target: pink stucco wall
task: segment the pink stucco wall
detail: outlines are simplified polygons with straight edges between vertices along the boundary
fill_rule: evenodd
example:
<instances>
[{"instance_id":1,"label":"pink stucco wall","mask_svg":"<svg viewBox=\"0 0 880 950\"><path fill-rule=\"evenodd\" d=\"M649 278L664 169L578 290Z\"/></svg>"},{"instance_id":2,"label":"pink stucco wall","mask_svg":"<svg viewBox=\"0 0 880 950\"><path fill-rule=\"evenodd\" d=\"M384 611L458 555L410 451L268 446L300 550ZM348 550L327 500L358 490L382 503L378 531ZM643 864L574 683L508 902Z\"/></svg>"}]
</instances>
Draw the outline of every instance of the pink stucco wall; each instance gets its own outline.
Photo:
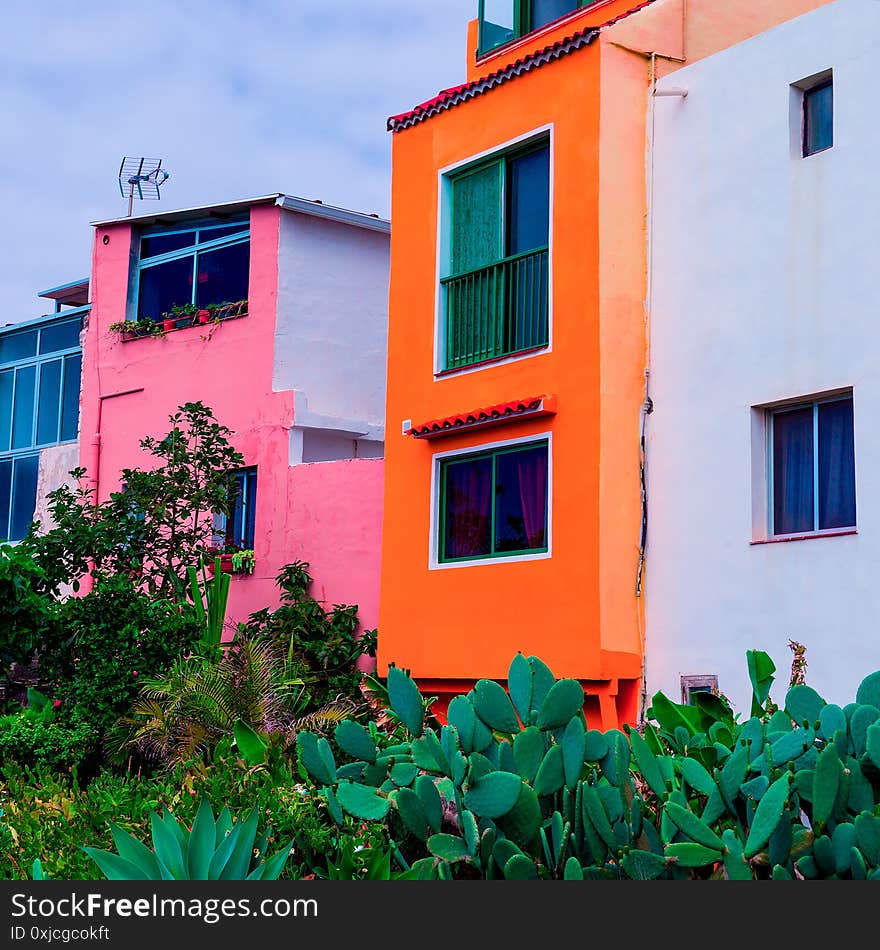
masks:
<instances>
[{"instance_id":1,"label":"pink stucco wall","mask_svg":"<svg viewBox=\"0 0 880 950\"><path fill-rule=\"evenodd\" d=\"M336 604L358 604L362 630L375 629L378 623L378 566L381 544L384 459L356 459L300 465L291 470L286 549L293 558L309 562L315 583L312 592L314 597L329 606Z\"/></svg>"},{"instance_id":2,"label":"pink stucco wall","mask_svg":"<svg viewBox=\"0 0 880 950\"><path fill-rule=\"evenodd\" d=\"M278 605L274 579L283 565L303 555L292 545L292 537L318 553L317 560L328 573L317 578L319 587L346 602L363 601L373 619L378 591L378 553L371 561L357 553L354 565L324 556L323 541L305 541L294 527L293 506L303 511L313 508L307 492L318 492L317 507L326 516L308 526L309 531L340 523L330 515L335 502L348 509L351 482L341 483L328 496L321 482L296 478L296 470L288 465L290 433L294 418L293 393L272 391L278 285L280 209L272 205L258 205L251 208L251 247L248 316L213 327L194 327L173 331L162 337L124 341L107 327L127 317L133 229L126 223L97 228L93 260L92 311L85 343L82 394L81 461L103 501L118 487L122 468L150 465L138 442L145 434L158 435L168 431L168 416L182 403L199 400L212 408L218 420L234 431L233 445L244 455L246 465L258 467L258 486L254 575L233 575L228 619L236 623L262 607ZM371 504L382 506L371 484Z\"/></svg>"}]
</instances>

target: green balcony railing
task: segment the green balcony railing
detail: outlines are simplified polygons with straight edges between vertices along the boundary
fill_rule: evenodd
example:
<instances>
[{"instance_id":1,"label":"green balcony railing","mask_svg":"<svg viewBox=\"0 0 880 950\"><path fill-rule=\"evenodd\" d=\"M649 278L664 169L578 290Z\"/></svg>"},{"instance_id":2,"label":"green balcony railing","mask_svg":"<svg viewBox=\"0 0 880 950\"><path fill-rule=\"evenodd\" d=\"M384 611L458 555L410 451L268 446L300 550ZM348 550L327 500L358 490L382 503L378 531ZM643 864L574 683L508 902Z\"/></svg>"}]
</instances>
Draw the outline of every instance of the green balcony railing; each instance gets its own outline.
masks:
<instances>
[{"instance_id":1,"label":"green balcony railing","mask_svg":"<svg viewBox=\"0 0 880 950\"><path fill-rule=\"evenodd\" d=\"M548 345L549 250L544 248L509 257L490 266L441 280L445 296L445 369L454 369Z\"/></svg>"}]
</instances>

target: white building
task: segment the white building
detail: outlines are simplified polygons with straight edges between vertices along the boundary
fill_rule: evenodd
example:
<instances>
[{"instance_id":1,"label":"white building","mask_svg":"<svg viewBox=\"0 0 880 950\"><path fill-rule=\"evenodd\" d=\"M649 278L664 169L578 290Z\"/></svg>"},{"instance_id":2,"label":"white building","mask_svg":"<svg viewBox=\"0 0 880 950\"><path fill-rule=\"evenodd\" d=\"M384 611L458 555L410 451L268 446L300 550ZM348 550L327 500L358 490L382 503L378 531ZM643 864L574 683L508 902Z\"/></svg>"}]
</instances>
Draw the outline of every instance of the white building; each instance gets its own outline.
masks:
<instances>
[{"instance_id":1,"label":"white building","mask_svg":"<svg viewBox=\"0 0 880 950\"><path fill-rule=\"evenodd\" d=\"M766 649L778 665L776 701L785 695L791 659L789 638L807 645L808 682L831 702L851 703L861 677L880 667L880 496L875 489L880 462L880 305L876 257L880 230L880 125L876 119L877 39L880 34L880 0L839 0L677 72L659 83L660 90L685 87L689 95L654 99L651 394L655 408L648 421L649 521L647 604L648 694L660 689L677 700L685 676L717 677L718 686L746 716L750 692L744 655L748 648Z\"/></svg>"}]
</instances>

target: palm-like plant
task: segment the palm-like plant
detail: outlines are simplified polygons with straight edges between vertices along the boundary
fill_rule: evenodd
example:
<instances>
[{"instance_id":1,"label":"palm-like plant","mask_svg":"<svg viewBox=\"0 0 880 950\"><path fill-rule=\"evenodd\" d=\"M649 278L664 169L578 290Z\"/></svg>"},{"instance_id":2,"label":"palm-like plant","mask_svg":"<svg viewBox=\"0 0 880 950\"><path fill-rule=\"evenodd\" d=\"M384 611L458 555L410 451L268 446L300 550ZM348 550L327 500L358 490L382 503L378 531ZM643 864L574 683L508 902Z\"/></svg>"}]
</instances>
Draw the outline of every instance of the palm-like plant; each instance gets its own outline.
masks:
<instances>
[{"instance_id":1,"label":"palm-like plant","mask_svg":"<svg viewBox=\"0 0 880 950\"><path fill-rule=\"evenodd\" d=\"M320 709L304 713L305 696L303 682L297 675L296 665L264 638L237 638L220 659L196 655L179 659L165 676L145 681L132 716L122 721L113 742L117 749L134 748L153 761L165 761L169 766L186 761L213 748L222 738L234 736L241 723L258 734L279 735L284 746L291 743L299 729L326 729L355 714L358 707L349 700L337 700Z\"/></svg>"}]
</instances>

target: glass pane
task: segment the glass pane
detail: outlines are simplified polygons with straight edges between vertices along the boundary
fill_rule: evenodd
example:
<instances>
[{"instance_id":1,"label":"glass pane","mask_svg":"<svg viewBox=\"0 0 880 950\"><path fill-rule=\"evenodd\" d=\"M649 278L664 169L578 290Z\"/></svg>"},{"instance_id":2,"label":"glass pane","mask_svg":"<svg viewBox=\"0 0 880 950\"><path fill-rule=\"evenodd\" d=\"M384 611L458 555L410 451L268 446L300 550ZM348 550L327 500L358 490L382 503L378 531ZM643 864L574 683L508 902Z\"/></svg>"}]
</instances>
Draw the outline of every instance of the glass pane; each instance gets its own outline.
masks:
<instances>
[{"instance_id":1,"label":"glass pane","mask_svg":"<svg viewBox=\"0 0 880 950\"><path fill-rule=\"evenodd\" d=\"M231 515L231 533L227 539L228 542L237 546L241 546L243 532L244 516L244 473L236 473L233 477L235 488L235 498Z\"/></svg>"},{"instance_id":2,"label":"glass pane","mask_svg":"<svg viewBox=\"0 0 880 950\"><path fill-rule=\"evenodd\" d=\"M508 215L507 224L508 256L547 246L549 242L549 145L541 149L511 160L508 165Z\"/></svg>"},{"instance_id":3,"label":"glass pane","mask_svg":"<svg viewBox=\"0 0 880 950\"><path fill-rule=\"evenodd\" d=\"M14 379L14 370L7 370L0 373L0 452L7 451L10 447ZM0 520L0 527L2 527L2 520Z\"/></svg>"},{"instance_id":4,"label":"glass pane","mask_svg":"<svg viewBox=\"0 0 880 950\"><path fill-rule=\"evenodd\" d=\"M17 370L13 407L12 449L31 447L33 443L33 424L36 370L36 366L29 366Z\"/></svg>"},{"instance_id":5,"label":"glass pane","mask_svg":"<svg viewBox=\"0 0 880 950\"><path fill-rule=\"evenodd\" d=\"M819 524L820 530L856 526L853 403L851 399L822 404L818 408L818 423Z\"/></svg>"},{"instance_id":6,"label":"glass pane","mask_svg":"<svg viewBox=\"0 0 880 950\"><path fill-rule=\"evenodd\" d=\"M0 460L0 541L9 540L9 515L11 508L12 470L12 459Z\"/></svg>"},{"instance_id":7,"label":"glass pane","mask_svg":"<svg viewBox=\"0 0 880 950\"><path fill-rule=\"evenodd\" d=\"M812 531L814 526L813 407L804 408L774 414L773 476L774 488L774 534L781 535Z\"/></svg>"},{"instance_id":8,"label":"glass pane","mask_svg":"<svg viewBox=\"0 0 880 950\"><path fill-rule=\"evenodd\" d=\"M78 434L79 410L79 401L81 378L81 355L76 355L65 358L62 406L61 431L61 441L75 440Z\"/></svg>"},{"instance_id":9,"label":"glass pane","mask_svg":"<svg viewBox=\"0 0 880 950\"><path fill-rule=\"evenodd\" d=\"M496 457L495 520L495 548L497 552L537 550L546 549L548 469L548 452L546 444L526 450L500 454Z\"/></svg>"},{"instance_id":10,"label":"glass pane","mask_svg":"<svg viewBox=\"0 0 880 950\"><path fill-rule=\"evenodd\" d=\"M234 302L248 298L249 259L250 241L240 243L198 255L198 287L196 304L200 307L227 302Z\"/></svg>"},{"instance_id":11,"label":"glass pane","mask_svg":"<svg viewBox=\"0 0 880 950\"><path fill-rule=\"evenodd\" d=\"M62 360L55 360L41 365L40 370L38 411L37 418L37 444L46 444L58 442L59 412Z\"/></svg>"},{"instance_id":12,"label":"glass pane","mask_svg":"<svg viewBox=\"0 0 880 950\"><path fill-rule=\"evenodd\" d=\"M141 259L159 255L195 245L196 235L195 231L174 234L157 234L143 237L141 241L140 252Z\"/></svg>"},{"instance_id":13,"label":"glass pane","mask_svg":"<svg viewBox=\"0 0 880 950\"><path fill-rule=\"evenodd\" d=\"M454 179L452 187L452 217L451 274L458 275L495 263L503 257L501 226L501 175L499 162Z\"/></svg>"},{"instance_id":14,"label":"glass pane","mask_svg":"<svg viewBox=\"0 0 880 950\"><path fill-rule=\"evenodd\" d=\"M43 328L40 334L39 353L44 354L80 347L80 320L75 320Z\"/></svg>"},{"instance_id":15,"label":"glass pane","mask_svg":"<svg viewBox=\"0 0 880 950\"><path fill-rule=\"evenodd\" d=\"M24 332L10 333L0 335L0 363L8 363L31 357L36 354L37 336L37 330Z\"/></svg>"},{"instance_id":16,"label":"glass pane","mask_svg":"<svg viewBox=\"0 0 880 950\"><path fill-rule=\"evenodd\" d=\"M829 148L833 145L833 84L828 84L806 91L804 95L804 155L807 156L819 151Z\"/></svg>"},{"instance_id":17,"label":"glass pane","mask_svg":"<svg viewBox=\"0 0 880 950\"><path fill-rule=\"evenodd\" d=\"M479 43L481 51L488 51L513 39L515 35L515 15L514 10L517 0L484 0L483 17L480 26L480 39Z\"/></svg>"},{"instance_id":18,"label":"glass pane","mask_svg":"<svg viewBox=\"0 0 880 950\"><path fill-rule=\"evenodd\" d=\"M245 546L249 549L253 549L255 541L255 523L257 479L256 472L253 472L248 475L246 486L246 504L247 510L246 523Z\"/></svg>"},{"instance_id":19,"label":"glass pane","mask_svg":"<svg viewBox=\"0 0 880 950\"><path fill-rule=\"evenodd\" d=\"M200 229L198 239L201 244L218 240L222 238L238 234L248 230L248 222L241 222L235 225L212 228L206 228Z\"/></svg>"},{"instance_id":20,"label":"glass pane","mask_svg":"<svg viewBox=\"0 0 880 950\"><path fill-rule=\"evenodd\" d=\"M537 29L578 8L579 4L576 0L532 0L532 16L530 28Z\"/></svg>"},{"instance_id":21,"label":"glass pane","mask_svg":"<svg viewBox=\"0 0 880 950\"><path fill-rule=\"evenodd\" d=\"M17 541L22 539L27 533L32 523L35 507L39 465L39 459L37 455L14 459L14 464L10 540Z\"/></svg>"},{"instance_id":22,"label":"glass pane","mask_svg":"<svg viewBox=\"0 0 880 950\"><path fill-rule=\"evenodd\" d=\"M192 304L193 259L191 255L145 269L140 272L140 284L138 314L140 319L149 319L158 320L173 307Z\"/></svg>"},{"instance_id":23,"label":"glass pane","mask_svg":"<svg viewBox=\"0 0 880 950\"><path fill-rule=\"evenodd\" d=\"M491 554L491 516L492 458L478 458L460 462L446 463L444 470L445 488L445 507L441 514L443 519L444 541L441 558L445 560L486 555Z\"/></svg>"}]
</instances>

